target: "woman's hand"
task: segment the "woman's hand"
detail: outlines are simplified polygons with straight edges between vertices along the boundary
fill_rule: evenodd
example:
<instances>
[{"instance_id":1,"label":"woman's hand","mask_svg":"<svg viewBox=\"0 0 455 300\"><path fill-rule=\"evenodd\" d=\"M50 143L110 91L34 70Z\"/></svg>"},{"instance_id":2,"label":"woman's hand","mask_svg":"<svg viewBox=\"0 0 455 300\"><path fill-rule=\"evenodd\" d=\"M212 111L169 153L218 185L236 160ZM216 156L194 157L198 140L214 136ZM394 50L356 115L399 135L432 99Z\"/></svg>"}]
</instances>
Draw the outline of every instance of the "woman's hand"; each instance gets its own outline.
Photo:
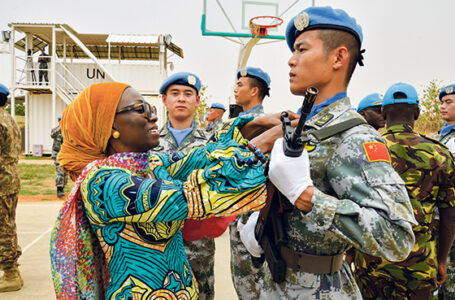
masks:
<instances>
[{"instance_id":1,"label":"woman's hand","mask_svg":"<svg viewBox=\"0 0 455 300\"><path fill-rule=\"evenodd\" d=\"M280 119L281 113L277 113L269 115L257 118L246 124L242 127L241 132L243 137L250 140L258 136L268 130L278 125L281 125L281 121ZM299 115L291 111L287 111L288 114L291 121L299 118Z\"/></svg>"},{"instance_id":2,"label":"woman's hand","mask_svg":"<svg viewBox=\"0 0 455 300\"><path fill-rule=\"evenodd\" d=\"M256 147L262 151L264 153L269 153L272 149L276 140L281 137L283 136L282 126L283 125L279 124L255 137L249 141L257 146Z\"/></svg>"}]
</instances>

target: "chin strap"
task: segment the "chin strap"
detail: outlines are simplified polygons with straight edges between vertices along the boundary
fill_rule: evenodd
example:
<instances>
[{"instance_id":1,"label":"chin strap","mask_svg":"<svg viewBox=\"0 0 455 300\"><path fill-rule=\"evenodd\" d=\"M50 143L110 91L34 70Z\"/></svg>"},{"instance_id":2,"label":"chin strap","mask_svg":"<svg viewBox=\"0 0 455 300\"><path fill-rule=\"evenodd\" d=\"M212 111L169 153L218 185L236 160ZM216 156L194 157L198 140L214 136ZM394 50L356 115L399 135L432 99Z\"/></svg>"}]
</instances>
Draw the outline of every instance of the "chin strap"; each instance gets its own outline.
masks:
<instances>
[{"instance_id":1,"label":"chin strap","mask_svg":"<svg viewBox=\"0 0 455 300\"><path fill-rule=\"evenodd\" d=\"M360 50L358 59L358 63L360 66L364 66L363 60L364 60L363 54L367 51L365 49L361 49L363 50Z\"/></svg>"}]
</instances>

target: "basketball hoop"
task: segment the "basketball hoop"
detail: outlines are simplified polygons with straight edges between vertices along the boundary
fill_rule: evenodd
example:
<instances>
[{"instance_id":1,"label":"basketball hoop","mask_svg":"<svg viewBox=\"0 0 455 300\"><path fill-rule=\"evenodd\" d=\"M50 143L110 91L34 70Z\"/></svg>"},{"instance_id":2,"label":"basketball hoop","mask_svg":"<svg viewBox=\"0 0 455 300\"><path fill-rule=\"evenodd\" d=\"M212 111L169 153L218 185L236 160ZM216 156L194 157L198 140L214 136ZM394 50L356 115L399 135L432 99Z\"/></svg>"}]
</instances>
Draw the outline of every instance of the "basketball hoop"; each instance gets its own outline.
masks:
<instances>
[{"instance_id":1,"label":"basketball hoop","mask_svg":"<svg viewBox=\"0 0 455 300\"><path fill-rule=\"evenodd\" d=\"M271 28L275 28L279 26L284 22L281 18L273 16L258 16L250 19L249 26L250 26L251 34L255 36L263 37L268 36L268 29ZM267 19L271 19L273 21L269 22L273 24L260 24L257 19L264 19L263 22L267 20Z\"/></svg>"}]
</instances>

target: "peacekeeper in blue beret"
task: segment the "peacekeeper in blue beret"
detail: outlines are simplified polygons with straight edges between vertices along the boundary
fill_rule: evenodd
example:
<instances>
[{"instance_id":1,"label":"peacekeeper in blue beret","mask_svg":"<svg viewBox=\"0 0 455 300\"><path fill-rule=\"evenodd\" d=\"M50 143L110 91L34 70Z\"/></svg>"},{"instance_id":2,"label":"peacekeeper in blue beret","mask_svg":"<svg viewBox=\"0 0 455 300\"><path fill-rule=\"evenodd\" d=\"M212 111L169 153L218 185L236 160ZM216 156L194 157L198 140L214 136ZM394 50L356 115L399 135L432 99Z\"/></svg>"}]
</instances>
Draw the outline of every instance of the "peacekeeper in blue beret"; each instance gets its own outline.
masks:
<instances>
[{"instance_id":1,"label":"peacekeeper in blue beret","mask_svg":"<svg viewBox=\"0 0 455 300\"><path fill-rule=\"evenodd\" d=\"M262 279L263 277L262 268L257 268L252 265L250 254L241 241L238 229L246 222L251 214L247 213L237 217L236 221L231 223L229 227L230 233L231 257L231 276L239 299L257 299L259 296L259 291L262 285ZM236 103L243 107L243 112L240 112L239 116L248 114L252 115L256 118L264 116L264 109L262 104L265 96L270 96L269 92L271 80L269 75L264 71L257 67L248 66L239 70L236 75L237 79L236 85L234 92Z\"/></svg>"},{"instance_id":2,"label":"peacekeeper in blue beret","mask_svg":"<svg viewBox=\"0 0 455 300\"><path fill-rule=\"evenodd\" d=\"M414 124L419 116L419 97L414 87L406 83L395 83L384 93L383 106L383 114L386 121L386 129L383 134L385 140L390 151L393 166L405 183L418 224L414 228L416 243L406 260L395 263L383 258L362 253L357 251L355 259L355 269L354 274L364 299L434 299L434 294L438 287L445 280L447 258L455 233L455 166L452 156L446 147L437 141L414 132ZM439 226L435 226L437 211L440 213Z\"/></svg>"},{"instance_id":3,"label":"peacekeeper in blue beret","mask_svg":"<svg viewBox=\"0 0 455 300\"><path fill-rule=\"evenodd\" d=\"M442 142L448 146L450 151L455 154L455 84L452 84L445 87L440 91L439 95L439 99L441 103L441 116L446 122L439 132L438 139ZM454 292L455 294L455 287Z\"/></svg>"},{"instance_id":4,"label":"peacekeeper in blue beret","mask_svg":"<svg viewBox=\"0 0 455 300\"><path fill-rule=\"evenodd\" d=\"M436 138L447 146L452 154L455 155L455 84L450 84L441 89L439 96L441 113L442 119L446 121L440 131L436 134ZM441 299L455 299L455 246L452 246L449 256L450 259L447 265L447 277L446 281L441 287L439 292L442 297Z\"/></svg>"},{"instance_id":5,"label":"peacekeeper in blue beret","mask_svg":"<svg viewBox=\"0 0 455 300\"><path fill-rule=\"evenodd\" d=\"M382 115L382 95L378 93L372 93L363 98L360 102L357 109L358 113L363 116L367 123L377 130L384 127L385 123L384 119Z\"/></svg>"},{"instance_id":6,"label":"peacekeeper in blue beret","mask_svg":"<svg viewBox=\"0 0 455 300\"><path fill-rule=\"evenodd\" d=\"M357 64L363 65L361 48L363 36L360 25L343 10L330 7L309 7L296 15L287 25L286 41L292 53L289 63L290 89L293 94L303 96L309 87L315 87L320 91L304 128L311 139L300 157L289 157L284 154L281 138L276 141L272 151L269 166L269 178L280 192L294 205L294 210L287 214L286 230L288 242L277 250L286 263L287 270L284 282L276 284L269 269L264 269L265 276L259 299L363 299L348 265L344 260L344 252L352 247L369 254L386 258L391 261L400 261L407 257L415 242L412 226L415 222L413 210L402 179L393 169L389 153L384 141L380 134L365 122L357 112L351 110L351 104L346 92L349 81ZM255 239L254 228L257 216L254 212L239 234L253 256L259 256L262 250Z\"/></svg>"},{"instance_id":7,"label":"peacekeeper in blue beret","mask_svg":"<svg viewBox=\"0 0 455 300\"><path fill-rule=\"evenodd\" d=\"M252 114L256 117L264 115L264 110L262 104L265 96L270 96L269 90L271 81L270 76L266 72L259 68L247 66L237 72L237 82L234 91L235 98L238 105L242 106L243 110L239 115Z\"/></svg>"},{"instance_id":8,"label":"peacekeeper in blue beret","mask_svg":"<svg viewBox=\"0 0 455 300\"><path fill-rule=\"evenodd\" d=\"M151 150L152 152L169 153L173 153L177 151L186 151L196 146L205 145L209 136L196 123L193 119L196 109L200 102L200 97L199 93L202 85L198 76L192 73L186 72L180 72L172 75L165 79L161 86L159 91L162 97L162 101L168 112L169 119L160 131L160 142L158 146ZM200 299L214 299L214 264L215 244L214 239L205 237L196 241L185 240L185 235L183 235L185 251L190 265L198 283Z\"/></svg>"},{"instance_id":9,"label":"peacekeeper in blue beret","mask_svg":"<svg viewBox=\"0 0 455 300\"><path fill-rule=\"evenodd\" d=\"M223 115L226 110L225 106L221 103L217 102L211 104L207 117L208 124L205 130L210 135L214 133L221 126L223 121L222 119Z\"/></svg>"}]
</instances>

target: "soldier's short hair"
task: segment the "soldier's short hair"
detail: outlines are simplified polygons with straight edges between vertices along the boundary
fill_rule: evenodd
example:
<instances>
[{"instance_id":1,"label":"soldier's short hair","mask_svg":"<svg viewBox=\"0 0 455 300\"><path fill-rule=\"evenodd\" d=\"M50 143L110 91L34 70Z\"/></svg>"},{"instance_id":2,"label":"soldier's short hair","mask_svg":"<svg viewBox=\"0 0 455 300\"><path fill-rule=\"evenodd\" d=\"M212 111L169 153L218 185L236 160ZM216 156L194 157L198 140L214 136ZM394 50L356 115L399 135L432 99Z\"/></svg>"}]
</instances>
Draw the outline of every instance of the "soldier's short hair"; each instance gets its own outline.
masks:
<instances>
[{"instance_id":1,"label":"soldier's short hair","mask_svg":"<svg viewBox=\"0 0 455 300\"><path fill-rule=\"evenodd\" d=\"M259 94L258 93L259 99L263 100L265 96L269 96L269 88L265 82L256 78L252 77L247 77L249 81L249 86L250 88L254 88L254 87L258 88Z\"/></svg>"},{"instance_id":2,"label":"soldier's short hair","mask_svg":"<svg viewBox=\"0 0 455 300\"><path fill-rule=\"evenodd\" d=\"M340 46L343 45L346 47L350 55L350 59L346 76L345 82L346 86L349 82L356 67L358 60L359 62L360 48L359 43L355 37L350 33L344 31L331 29L322 29L317 32L319 37L323 42L326 54Z\"/></svg>"},{"instance_id":3,"label":"soldier's short hair","mask_svg":"<svg viewBox=\"0 0 455 300\"><path fill-rule=\"evenodd\" d=\"M5 94L1 94L0 92L0 107L6 106L5 105L7 101L7 96Z\"/></svg>"}]
</instances>

